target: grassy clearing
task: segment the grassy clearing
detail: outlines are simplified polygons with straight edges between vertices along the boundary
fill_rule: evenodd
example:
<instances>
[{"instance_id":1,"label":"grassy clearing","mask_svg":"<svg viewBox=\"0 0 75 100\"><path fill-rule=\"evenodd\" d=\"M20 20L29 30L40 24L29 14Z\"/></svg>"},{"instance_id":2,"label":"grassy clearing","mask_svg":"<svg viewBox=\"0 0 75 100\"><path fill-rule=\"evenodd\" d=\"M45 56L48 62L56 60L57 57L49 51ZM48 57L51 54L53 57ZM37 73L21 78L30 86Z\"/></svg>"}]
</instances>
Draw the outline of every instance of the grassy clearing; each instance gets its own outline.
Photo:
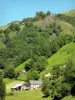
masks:
<instances>
[{"instance_id":1,"label":"grassy clearing","mask_svg":"<svg viewBox=\"0 0 75 100\"><path fill-rule=\"evenodd\" d=\"M23 73L25 74L20 75L17 79L19 80L26 81L27 79L27 72Z\"/></svg>"},{"instance_id":2,"label":"grassy clearing","mask_svg":"<svg viewBox=\"0 0 75 100\"><path fill-rule=\"evenodd\" d=\"M45 73L49 72L49 70L50 70L52 66L58 65L62 65L66 63L68 59L71 59L75 61L75 43L72 42L64 46L56 53L51 57L48 59L48 65L44 71L40 74L40 78L42 78Z\"/></svg>"},{"instance_id":3,"label":"grassy clearing","mask_svg":"<svg viewBox=\"0 0 75 100\"><path fill-rule=\"evenodd\" d=\"M62 29L64 34L72 34L74 32L72 32L74 29L74 27L70 24L64 21L57 20L56 23L60 25Z\"/></svg>"},{"instance_id":4,"label":"grassy clearing","mask_svg":"<svg viewBox=\"0 0 75 100\"><path fill-rule=\"evenodd\" d=\"M16 32L18 31L13 31L9 33L9 36L11 39L16 36Z\"/></svg>"},{"instance_id":5,"label":"grassy clearing","mask_svg":"<svg viewBox=\"0 0 75 100\"><path fill-rule=\"evenodd\" d=\"M19 72L17 71L23 71L25 66L25 63L27 62L25 62L16 67L15 71Z\"/></svg>"},{"instance_id":6,"label":"grassy clearing","mask_svg":"<svg viewBox=\"0 0 75 100\"><path fill-rule=\"evenodd\" d=\"M50 17L46 17L45 19L37 21L34 22L34 25L40 27L40 28L44 28L50 24L53 24L51 23L55 22L59 25L60 25L63 31L62 33L67 34L72 34L74 29L74 27L70 24L64 21L62 21L55 19L54 18L49 16Z\"/></svg>"},{"instance_id":7,"label":"grassy clearing","mask_svg":"<svg viewBox=\"0 0 75 100\"><path fill-rule=\"evenodd\" d=\"M40 89L37 89L35 90L23 91L19 92L15 92L13 96L6 96L6 100L53 100L49 97L50 98L42 98L43 95Z\"/></svg>"},{"instance_id":8,"label":"grassy clearing","mask_svg":"<svg viewBox=\"0 0 75 100\"><path fill-rule=\"evenodd\" d=\"M15 71L17 72L21 72L25 70L25 64L31 59L29 59L20 65L16 67ZM27 72L25 72L25 73L20 75L17 79L20 80L24 81L27 80Z\"/></svg>"},{"instance_id":9,"label":"grassy clearing","mask_svg":"<svg viewBox=\"0 0 75 100\"><path fill-rule=\"evenodd\" d=\"M41 28L45 28L45 26L53 23L54 21L54 19L50 16L46 17L45 19L37 21L34 22L34 25L40 27Z\"/></svg>"}]
</instances>

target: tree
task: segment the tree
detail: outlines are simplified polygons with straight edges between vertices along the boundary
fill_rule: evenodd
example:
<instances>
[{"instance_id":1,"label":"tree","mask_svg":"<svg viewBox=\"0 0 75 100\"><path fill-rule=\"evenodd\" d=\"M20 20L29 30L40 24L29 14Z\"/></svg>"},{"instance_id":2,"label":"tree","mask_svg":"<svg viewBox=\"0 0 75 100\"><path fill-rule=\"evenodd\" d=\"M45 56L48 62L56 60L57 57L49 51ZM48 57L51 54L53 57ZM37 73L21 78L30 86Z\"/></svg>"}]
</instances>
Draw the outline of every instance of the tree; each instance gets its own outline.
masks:
<instances>
[{"instance_id":1,"label":"tree","mask_svg":"<svg viewBox=\"0 0 75 100\"><path fill-rule=\"evenodd\" d=\"M32 76L34 80L38 80L39 79L39 75L38 71L34 70L31 72L31 76Z\"/></svg>"},{"instance_id":2,"label":"tree","mask_svg":"<svg viewBox=\"0 0 75 100\"><path fill-rule=\"evenodd\" d=\"M45 78L43 81L43 84L42 91L45 97L48 97L50 94L50 82L49 78Z\"/></svg>"},{"instance_id":3,"label":"tree","mask_svg":"<svg viewBox=\"0 0 75 100\"><path fill-rule=\"evenodd\" d=\"M39 78L39 74L37 70L31 70L27 72L27 81L32 80L38 80Z\"/></svg>"},{"instance_id":4,"label":"tree","mask_svg":"<svg viewBox=\"0 0 75 100\"><path fill-rule=\"evenodd\" d=\"M5 83L3 81L3 76L1 71L0 74L0 100L5 100L6 91L5 87Z\"/></svg>"},{"instance_id":5,"label":"tree","mask_svg":"<svg viewBox=\"0 0 75 100\"><path fill-rule=\"evenodd\" d=\"M51 44L51 50L52 54L56 53L59 49L59 46L56 41L52 41Z\"/></svg>"},{"instance_id":6,"label":"tree","mask_svg":"<svg viewBox=\"0 0 75 100\"><path fill-rule=\"evenodd\" d=\"M53 76L55 76L57 79L61 74L61 70L60 66L57 65L52 68L52 72Z\"/></svg>"},{"instance_id":7,"label":"tree","mask_svg":"<svg viewBox=\"0 0 75 100\"><path fill-rule=\"evenodd\" d=\"M13 31L19 31L20 30L20 26L16 23L11 23L9 27L7 28Z\"/></svg>"},{"instance_id":8,"label":"tree","mask_svg":"<svg viewBox=\"0 0 75 100\"><path fill-rule=\"evenodd\" d=\"M75 71L75 66L72 60L70 59L69 59L66 65L64 73L65 81L69 83L70 84L74 84L75 77L75 73L74 69Z\"/></svg>"},{"instance_id":9,"label":"tree","mask_svg":"<svg viewBox=\"0 0 75 100\"><path fill-rule=\"evenodd\" d=\"M25 21L25 26L28 27L32 27L33 25L33 23L28 21L26 23Z\"/></svg>"},{"instance_id":10,"label":"tree","mask_svg":"<svg viewBox=\"0 0 75 100\"><path fill-rule=\"evenodd\" d=\"M40 72L44 70L48 64L47 59L43 56L41 56L37 58L36 62L34 62L33 67Z\"/></svg>"},{"instance_id":11,"label":"tree","mask_svg":"<svg viewBox=\"0 0 75 100\"><path fill-rule=\"evenodd\" d=\"M25 65L25 70L28 71L32 68L33 68L33 62L34 64L33 59L29 59L27 63Z\"/></svg>"},{"instance_id":12,"label":"tree","mask_svg":"<svg viewBox=\"0 0 75 100\"><path fill-rule=\"evenodd\" d=\"M51 12L49 11L47 11L47 15L51 15Z\"/></svg>"},{"instance_id":13,"label":"tree","mask_svg":"<svg viewBox=\"0 0 75 100\"><path fill-rule=\"evenodd\" d=\"M41 11L40 12L36 12L36 19L40 19L40 18L44 19L46 17L46 13L45 13Z\"/></svg>"},{"instance_id":14,"label":"tree","mask_svg":"<svg viewBox=\"0 0 75 100\"><path fill-rule=\"evenodd\" d=\"M7 35L8 34L12 31L8 28L4 30L5 35Z\"/></svg>"},{"instance_id":15,"label":"tree","mask_svg":"<svg viewBox=\"0 0 75 100\"><path fill-rule=\"evenodd\" d=\"M11 79L16 77L15 70L14 66L11 65L11 66L5 68L4 71L4 77L7 77Z\"/></svg>"}]
</instances>

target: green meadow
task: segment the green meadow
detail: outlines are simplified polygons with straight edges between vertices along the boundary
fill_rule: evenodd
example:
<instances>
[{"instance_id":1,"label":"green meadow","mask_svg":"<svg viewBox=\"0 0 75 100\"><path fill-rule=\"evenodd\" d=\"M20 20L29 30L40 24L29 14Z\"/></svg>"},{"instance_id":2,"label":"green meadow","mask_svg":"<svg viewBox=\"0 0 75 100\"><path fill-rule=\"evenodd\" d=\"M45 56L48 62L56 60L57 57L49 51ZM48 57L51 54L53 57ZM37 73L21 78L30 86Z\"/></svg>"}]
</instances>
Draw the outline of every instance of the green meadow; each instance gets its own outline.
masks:
<instances>
[{"instance_id":1,"label":"green meadow","mask_svg":"<svg viewBox=\"0 0 75 100\"><path fill-rule=\"evenodd\" d=\"M18 92L15 92L14 95L10 96L6 96L6 100L53 100L49 97L47 98L43 98L43 95L40 89L35 89L37 90L31 90Z\"/></svg>"}]
</instances>

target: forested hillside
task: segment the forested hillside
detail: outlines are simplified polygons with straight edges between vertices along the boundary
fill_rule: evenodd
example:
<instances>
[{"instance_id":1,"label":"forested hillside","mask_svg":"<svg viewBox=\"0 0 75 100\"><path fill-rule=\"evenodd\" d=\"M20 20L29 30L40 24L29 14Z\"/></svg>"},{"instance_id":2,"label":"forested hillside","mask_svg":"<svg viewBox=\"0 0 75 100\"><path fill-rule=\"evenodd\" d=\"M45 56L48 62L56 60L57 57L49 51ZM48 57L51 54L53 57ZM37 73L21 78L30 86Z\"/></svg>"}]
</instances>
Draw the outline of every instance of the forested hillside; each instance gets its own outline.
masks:
<instances>
[{"instance_id":1,"label":"forested hillside","mask_svg":"<svg viewBox=\"0 0 75 100\"><path fill-rule=\"evenodd\" d=\"M74 35L75 31L74 24L74 20L69 20L72 19L72 18L63 14L53 14L49 11L48 11L45 13L41 11L40 12L36 12L36 13L35 17L31 18L26 18L19 22L19 21L12 22L6 26L2 27L0 27L0 69L3 69L4 73L4 77L15 78L13 77L18 77L18 73L15 72L15 68L19 65L26 61L26 60L30 59L28 63L26 63L25 70L27 71L31 71L34 73L37 73L38 79L39 77L40 72L44 70L47 66L48 62L47 59L51 57L54 54L63 46L68 43L72 41L74 41ZM34 71L35 69L35 72Z\"/></svg>"}]
</instances>

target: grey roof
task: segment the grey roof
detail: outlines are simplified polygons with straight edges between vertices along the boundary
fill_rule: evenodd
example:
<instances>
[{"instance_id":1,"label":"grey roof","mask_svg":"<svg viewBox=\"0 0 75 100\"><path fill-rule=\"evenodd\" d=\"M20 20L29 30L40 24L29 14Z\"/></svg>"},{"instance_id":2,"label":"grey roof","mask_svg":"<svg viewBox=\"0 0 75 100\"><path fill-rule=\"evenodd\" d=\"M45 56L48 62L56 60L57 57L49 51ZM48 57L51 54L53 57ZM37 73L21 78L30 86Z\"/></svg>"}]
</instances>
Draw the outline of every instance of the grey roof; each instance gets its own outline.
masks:
<instances>
[{"instance_id":1,"label":"grey roof","mask_svg":"<svg viewBox=\"0 0 75 100\"><path fill-rule=\"evenodd\" d=\"M31 80L29 81L31 85L42 85L42 81L40 80Z\"/></svg>"}]
</instances>

